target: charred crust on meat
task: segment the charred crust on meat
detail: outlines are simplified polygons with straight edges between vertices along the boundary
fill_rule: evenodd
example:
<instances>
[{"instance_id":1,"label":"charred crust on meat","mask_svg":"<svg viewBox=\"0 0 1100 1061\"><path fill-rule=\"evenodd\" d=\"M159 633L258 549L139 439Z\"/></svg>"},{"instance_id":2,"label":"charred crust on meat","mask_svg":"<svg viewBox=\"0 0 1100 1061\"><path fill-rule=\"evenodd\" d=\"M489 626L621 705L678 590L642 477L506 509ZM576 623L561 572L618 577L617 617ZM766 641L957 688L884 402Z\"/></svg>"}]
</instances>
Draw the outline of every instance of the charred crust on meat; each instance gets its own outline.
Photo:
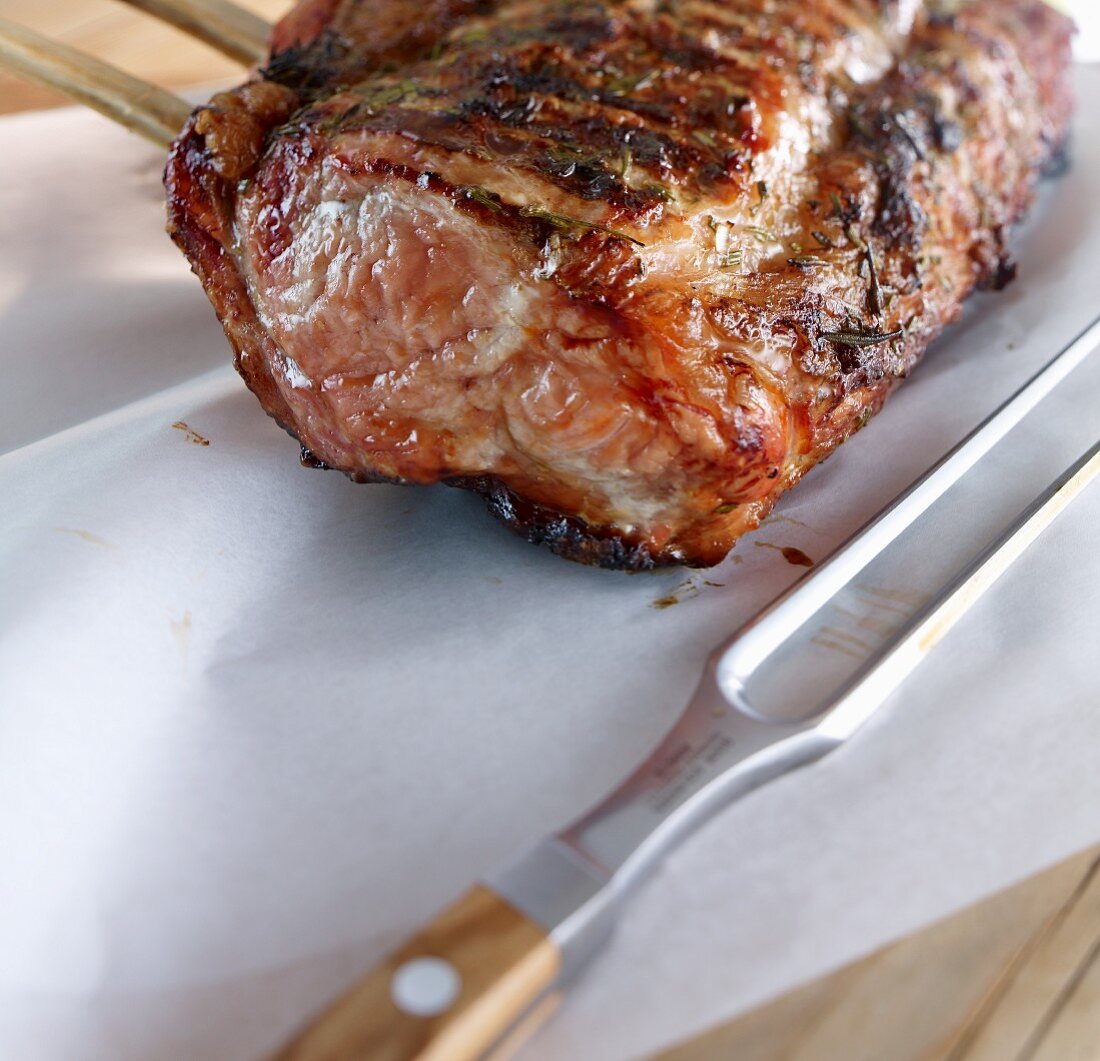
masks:
<instances>
[{"instance_id":1,"label":"charred crust on meat","mask_svg":"<svg viewBox=\"0 0 1100 1061\"><path fill-rule=\"evenodd\" d=\"M620 533L610 528L593 529L579 519L535 504L514 493L501 481L493 477L464 477L446 481L448 485L474 491L482 497L490 513L512 531L531 543L546 546L557 555L572 561L601 568L632 571L647 571L662 566L684 563L684 558L674 555L653 555L646 544L632 543Z\"/></svg>"},{"instance_id":2,"label":"charred crust on meat","mask_svg":"<svg viewBox=\"0 0 1100 1061\"><path fill-rule=\"evenodd\" d=\"M311 102L347 74L347 64L354 54L353 46L329 27L307 44L295 44L273 54L260 72L263 78L282 85L293 91L305 102Z\"/></svg>"},{"instance_id":3,"label":"charred crust on meat","mask_svg":"<svg viewBox=\"0 0 1100 1061\"><path fill-rule=\"evenodd\" d=\"M304 445L300 445L300 463L304 467L321 470L332 470L332 466L326 463L318 457Z\"/></svg>"},{"instance_id":4,"label":"charred crust on meat","mask_svg":"<svg viewBox=\"0 0 1100 1061\"><path fill-rule=\"evenodd\" d=\"M1050 148L1048 158L1045 164L1041 167L1040 174L1043 179L1052 180L1061 178L1068 174L1072 168L1073 160L1073 149L1072 136L1066 136Z\"/></svg>"},{"instance_id":5,"label":"charred crust on meat","mask_svg":"<svg viewBox=\"0 0 1100 1061\"><path fill-rule=\"evenodd\" d=\"M979 283L980 287L986 290L1001 291L1015 280L1018 272L1018 265L1009 251L1004 250L1001 254L995 255L991 264L987 266L986 270Z\"/></svg>"}]
</instances>

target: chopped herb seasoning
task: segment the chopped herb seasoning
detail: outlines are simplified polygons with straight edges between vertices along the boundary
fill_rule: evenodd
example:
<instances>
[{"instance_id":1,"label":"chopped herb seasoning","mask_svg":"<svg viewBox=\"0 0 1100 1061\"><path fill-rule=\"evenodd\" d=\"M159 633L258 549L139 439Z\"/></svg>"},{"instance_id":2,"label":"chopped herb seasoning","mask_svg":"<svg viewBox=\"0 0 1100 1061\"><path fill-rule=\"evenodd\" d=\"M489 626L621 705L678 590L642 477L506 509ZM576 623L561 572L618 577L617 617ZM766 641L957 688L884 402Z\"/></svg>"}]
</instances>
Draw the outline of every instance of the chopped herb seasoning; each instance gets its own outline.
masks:
<instances>
[{"instance_id":1,"label":"chopped herb seasoning","mask_svg":"<svg viewBox=\"0 0 1100 1061\"><path fill-rule=\"evenodd\" d=\"M801 269L811 269L825 267L830 264L828 261L815 256L802 256L789 258L788 263Z\"/></svg>"},{"instance_id":2,"label":"chopped herb seasoning","mask_svg":"<svg viewBox=\"0 0 1100 1061\"><path fill-rule=\"evenodd\" d=\"M777 236L767 230L753 226L747 226L746 231L762 243L776 243L780 242Z\"/></svg>"},{"instance_id":3,"label":"chopped herb seasoning","mask_svg":"<svg viewBox=\"0 0 1100 1061\"><path fill-rule=\"evenodd\" d=\"M503 212L503 208L498 197L489 192L485 189L477 186L470 186L465 189L466 197L477 202L486 207L494 212L499 213Z\"/></svg>"},{"instance_id":4,"label":"chopped herb seasoning","mask_svg":"<svg viewBox=\"0 0 1100 1061\"><path fill-rule=\"evenodd\" d=\"M600 231L638 246L646 246L643 242L627 234L600 224L553 213L540 208L527 206L520 209L520 216L540 220L557 228L565 230L578 228L582 229Z\"/></svg>"},{"instance_id":5,"label":"chopped herb seasoning","mask_svg":"<svg viewBox=\"0 0 1100 1061\"><path fill-rule=\"evenodd\" d=\"M905 332L900 328L890 332L864 331L846 331L824 332L820 333L820 338L828 342L847 347L866 348L889 342L902 337Z\"/></svg>"},{"instance_id":6,"label":"chopped herb seasoning","mask_svg":"<svg viewBox=\"0 0 1100 1061\"><path fill-rule=\"evenodd\" d=\"M875 317L880 316L883 310L883 298L873 251L869 246L866 250L866 258L869 274L868 309Z\"/></svg>"},{"instance_id":7,"label":"chopped herb seasoning","mask_svg":"<svg viewBox=\"0 0 1100 1061\"><path fill-rule=\"evenodd\" d=\"M705 146L712 148L717 148L717 143L712 133L704 130L695 130L692 134L693 138Z\"/></svg>"},{"instance_id":8,"label":"chopped herb seasoning","mask_svg":"<svg viewBox=\"0 0 1100 1061\"><path fill-rule=\"evenodd\" d=\"M639 74L618 76L606 84L607 89L614 94L624 96L632 92L650 86L656 75L654 71L650 71Z\"/></svg>"},{"instance_id":9,"label":"chopped herb seasoning","mask_svg":"<svg viewBox=\"0 0 1100 1061\"><path fill-rule=\"evenodd\" d=\"M729 502L718 505L713 511L717 515L723 515L730 514L739 507L738 503L733 502Z\"/></svg>"},{"instance_id":10,"label":"chopped herb seasoning","mask_svg":"<svg viewBox=\"0 0 1100 1061\"><path fill-rule=\"evenodd\" d=\"M832 249L836 249L836 244L826 235L819 231L813 231L811 234L816 241L823 247Z\"/></svg>"},{"instance_id":11,"label":"chopped herb seasoning","mask_svg":"<svg viewBox=\"0 0 1100 1061\"><path fill-rule=\"evenodd\" d=\"M719 260L721 268L733 268L741 265L743 261L743 251L739 249L728 251L720 255Z\"/></svg>"}]
</instances>

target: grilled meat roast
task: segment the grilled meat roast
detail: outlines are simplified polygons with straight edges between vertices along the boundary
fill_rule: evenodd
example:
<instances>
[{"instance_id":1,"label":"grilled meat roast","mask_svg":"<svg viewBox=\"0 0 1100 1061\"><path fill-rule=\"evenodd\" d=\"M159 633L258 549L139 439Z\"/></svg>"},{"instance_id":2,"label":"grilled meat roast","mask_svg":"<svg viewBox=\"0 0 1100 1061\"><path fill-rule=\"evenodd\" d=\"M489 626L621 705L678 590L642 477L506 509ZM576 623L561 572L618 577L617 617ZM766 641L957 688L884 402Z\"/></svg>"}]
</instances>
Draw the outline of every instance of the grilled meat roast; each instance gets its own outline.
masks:
<instances>
[{"instance_id":1,"label":"grilled meat roast","mask_svg":"<svg viewBox=\"0 0 1100 1061\"><path fill-rule=\"evenodd\" d=\"M170 230L204 284L236 352L238 369L270 415L302 442L303 459L369 482L446 483L478 490L505 523L571 559L620 568L714 564L767 514L780 494L866 422L976 286L1000 287L1014 275L1005 236L1031 202L1039 173L1058 158L1070 119L1069 52L1072 23L1038 0L306 0L276 28L271 62L254 81L199 108L173 148L166 174Z\"/></svg>"}]
</instances>

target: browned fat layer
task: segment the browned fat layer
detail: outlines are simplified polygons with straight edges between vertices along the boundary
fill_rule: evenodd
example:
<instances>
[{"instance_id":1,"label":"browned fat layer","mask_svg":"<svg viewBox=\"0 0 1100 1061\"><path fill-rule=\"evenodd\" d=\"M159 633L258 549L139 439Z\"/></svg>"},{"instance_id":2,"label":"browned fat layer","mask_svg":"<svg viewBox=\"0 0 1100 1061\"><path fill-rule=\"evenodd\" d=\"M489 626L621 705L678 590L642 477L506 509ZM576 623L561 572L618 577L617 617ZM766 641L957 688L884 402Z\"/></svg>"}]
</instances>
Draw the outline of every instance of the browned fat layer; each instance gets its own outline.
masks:
<instances>
[{"instance_id":1,"label":"browned fat layer","mask_svg":"<svg viewBox=\"0 0 1100 1061\"><path fill-rule=\"evenodd\" d=\"M202 281L233 350L236 367L267 413L293 435L293 418L272 377L269 367L276 348L258 319L237 266L227 249L232 242L232 222L229 201L231 187L217 172L204 138L194 131L197 115L193 115L170 153L164 178L167 197L168 233L188 259L194 272Z\"/></svg>"},{"instance_id":2,"label":"browned fat layer","mask_svg":"<svg viewBox=\"0 0 1100 1061\"><path fill-rule=\"evenodd\" d=\"M209 104L199 109L194 126L196 133L203 137L214 167L221 176L230 181L240 180L253 169L261 154L269 131L287 119L299 103L297 95L289 88L267 81L254 81L236 90L215 95Z\"/></svg>"},{"instance_id":3,"label":"browned fat layer","mask_svg":"<svg viewBox=\"0 0 1100 1061\"><path fill-rule=\"evenodd\" d=\"M556 234L567 234L575 240L591 239L581 250L589 257L600 252L600 244L609 242L626 248L630 245L642 246L641 242L628 234L597 223L570 217L537 208L518 206L479 186L459 185L447 180L437 173L417 169L379 157L363 157L350 161L346 159L334 159L333 165L352 175L378 174L403 181L446 198L456 207L479 218L484 223L506 229L534 247L542 247L549 237Z\"/></svg>"}]
</instances>

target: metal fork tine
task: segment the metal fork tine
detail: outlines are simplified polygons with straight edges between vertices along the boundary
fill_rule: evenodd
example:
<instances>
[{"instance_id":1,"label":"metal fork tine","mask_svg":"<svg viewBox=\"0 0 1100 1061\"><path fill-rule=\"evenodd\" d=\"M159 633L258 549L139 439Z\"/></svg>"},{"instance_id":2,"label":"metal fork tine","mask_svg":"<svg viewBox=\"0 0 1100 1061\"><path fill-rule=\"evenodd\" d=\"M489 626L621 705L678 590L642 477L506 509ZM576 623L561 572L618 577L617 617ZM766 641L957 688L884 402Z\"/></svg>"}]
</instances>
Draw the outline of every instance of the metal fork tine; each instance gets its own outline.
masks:
<instances>
[{"instance_id":1,"label":"metal fork tine","mask_svg":"<svg viewBox=\"0 0 1100 1061\"><path fill-rule=\"evenodd\" d=\"M127 4L166 22L231 58L249 66L264 62L268 57L272 26L259 16L226 0L122 0Z\"/></svg>"},{"instance_id":2,"label":"metal fork tine","mask_svg":"<svg viewBox=\"0 0 1100 1061\"><path fill-rule=\"evenodd\" d=\"M185 101L154 85L131 76L101 61L4 19L0 19L0 65L28 79L55 89L72 99L92 108L159 145L166 146L176 137L189 116L191 108Z\"/></svg>"}]
</instances>

